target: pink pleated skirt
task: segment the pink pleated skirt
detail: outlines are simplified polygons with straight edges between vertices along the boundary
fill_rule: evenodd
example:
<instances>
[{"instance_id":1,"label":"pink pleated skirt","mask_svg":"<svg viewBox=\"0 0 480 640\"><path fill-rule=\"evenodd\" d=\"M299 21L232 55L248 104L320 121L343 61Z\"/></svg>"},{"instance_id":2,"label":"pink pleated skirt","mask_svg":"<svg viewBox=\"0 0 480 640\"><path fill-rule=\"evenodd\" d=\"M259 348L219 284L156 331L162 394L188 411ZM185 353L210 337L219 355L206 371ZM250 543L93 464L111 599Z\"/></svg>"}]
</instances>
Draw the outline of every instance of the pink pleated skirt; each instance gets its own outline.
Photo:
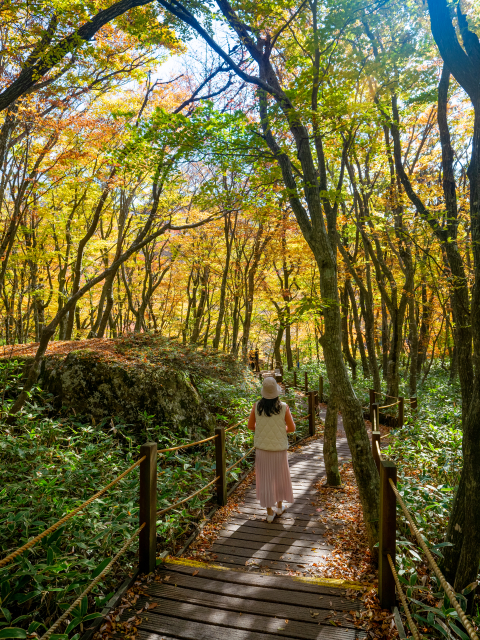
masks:
<instances>
[{"instance_id":1,"label":"pink pleated skirt","mask_svg":"<svg viewBox=\"0 0 480 640\"><path fill-rule=\"evenodd\" d=\"M255 472L256 470L256 496L262 507L274 507L278 501L282 501L290 503L294 502L293 492L288 462L288 457L287 450L275 451L256 449Z\"/></svg>"}]
</instances>

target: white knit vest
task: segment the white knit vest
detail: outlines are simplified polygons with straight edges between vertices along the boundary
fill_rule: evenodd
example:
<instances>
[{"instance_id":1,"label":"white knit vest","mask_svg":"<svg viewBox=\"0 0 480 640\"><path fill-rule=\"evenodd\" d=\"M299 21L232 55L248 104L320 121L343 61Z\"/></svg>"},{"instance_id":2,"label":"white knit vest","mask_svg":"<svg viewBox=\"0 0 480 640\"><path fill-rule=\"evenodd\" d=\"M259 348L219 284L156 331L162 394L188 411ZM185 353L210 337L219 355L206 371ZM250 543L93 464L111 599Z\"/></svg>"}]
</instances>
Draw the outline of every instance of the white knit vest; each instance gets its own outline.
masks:
<instances>
[{"instance_id":1,"label":"white knit vest","mask_svg":"<svg viewBox=\"0 0 480 640\"><path fill-rule=\"evenodd\" d=\"M255 447L259 449L271 451L279 451L288 449L288 440L286 430L285 416L288 404L281 402L282 407L280 413L267 417L264 412L260 416L256 404L255 409L255 414L256 420L254 442Z\"/></svg>"}]
</instances>

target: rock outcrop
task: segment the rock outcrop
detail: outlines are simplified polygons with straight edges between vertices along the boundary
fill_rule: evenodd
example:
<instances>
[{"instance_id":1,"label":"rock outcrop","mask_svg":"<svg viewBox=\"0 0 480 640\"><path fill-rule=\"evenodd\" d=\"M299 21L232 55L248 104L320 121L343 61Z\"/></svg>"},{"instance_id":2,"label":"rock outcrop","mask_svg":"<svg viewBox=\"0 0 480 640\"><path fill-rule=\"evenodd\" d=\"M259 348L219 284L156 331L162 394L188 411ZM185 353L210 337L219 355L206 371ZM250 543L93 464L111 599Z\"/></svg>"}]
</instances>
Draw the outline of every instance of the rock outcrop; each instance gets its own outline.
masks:
<instances>
[{"instance_id":1,"label":"rock outcrop","mask_svg":"<svg viewBox=\"0 0 480 640\"><path fill-rule=\"evenodd\" d=\"M113 340L94 339L77 342L52 342L42 363L39 385L53 394L56 408L64 407L78 414L91 417L96 423L111 416L122 419L127 424L142 428L148 423L171 428L173 433L187 435L192 438L212 433L215 422L211 412L197 390L195 381L204 378L216 378L231 382L243 372L234 359L217 351L189 348L161 338L143 335ZM35 350L35 345L20 346L13 356L28 366Z\"/></svg>"}]
</instances>

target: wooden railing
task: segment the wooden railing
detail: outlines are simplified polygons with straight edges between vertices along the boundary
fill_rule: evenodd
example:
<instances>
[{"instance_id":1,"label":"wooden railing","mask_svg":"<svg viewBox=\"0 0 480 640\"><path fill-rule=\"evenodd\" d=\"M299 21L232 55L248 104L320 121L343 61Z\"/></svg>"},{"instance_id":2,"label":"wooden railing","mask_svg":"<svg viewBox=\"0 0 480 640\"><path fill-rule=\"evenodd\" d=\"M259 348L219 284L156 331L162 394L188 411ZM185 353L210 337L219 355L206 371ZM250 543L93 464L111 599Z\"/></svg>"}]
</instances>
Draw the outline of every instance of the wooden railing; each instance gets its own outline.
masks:
<instances>
[{"instance_id":1,"label":"wooden railing","mask_svg":"<svg viewBox=\"0 0 480 640\"><path fill-rule=\"evenodd\" d=\"M398 406L398 410L396 422L396 427L401 429L404 425L406 402L408 403L412 412L416 411L418 408L418 401L417 397L406 398L390 396L381 392L377 392L373 389L369 389L369 407L370 421L373 427L375 416L377 421L377 424L379 424L380 411L394 406ZM393 400L393 402L382 406L376 401L376 395L380 395L386 398Z\"/></svg>"},{"instance_id":2,"label":"wooden railing","mask_svg":"<svg viewBox=\"0 0 480 640\"><path fill-rule=\"evenodd\" d=\"M397 509L398 504L419 546L423 551L432 570L438 579L471 640L480 640L465 614L453 590L444 577L433 557L427 545L426 540L419 531L397 487L397 467L393 461L383 459L380 444L381 433L377 430L372 432L372 453L380 475L380 499L378 573L378 596L382 608L394 609L397 594L403 604L409 627L415 640L420 640L420 635L409 611L408 603L402 588L395 565L396 551Z\"/></svg>"},{"instance_id":3,"label":"wooden railing","mask_svg":"<svg viewBox=\"0 0 480 640\"><path fill-rule=\"evenodd\" d=\"M215 428L215 435L202 440L165 449L158 450L156 442L147 442L141 446L139 459L115 479L71 512L23 545L0 560L0 568L14 562L16 558L35 545L85 509L93 502L102 496L133 470L139 467L139 527L124 544L119 551L64 613L42 636L41 640L48 640L64 622L68 616L86 597L94 587L111 569L113 565L138 537L139 573L149 574L156 569L156 548L157 544L156 525L159 516L189 501L212 485L216 486L216 501L219 506L224 506L227 502L227 494L228 474L254 451L254 447L226 469L226 433L235 429L249 418L245 417L238 424L228 428L221 427ZM160 510L157 504L157 477L158 453L170 452L202 444L215 440L215 478L189 496Z\"/></svg>"}]
</instances>

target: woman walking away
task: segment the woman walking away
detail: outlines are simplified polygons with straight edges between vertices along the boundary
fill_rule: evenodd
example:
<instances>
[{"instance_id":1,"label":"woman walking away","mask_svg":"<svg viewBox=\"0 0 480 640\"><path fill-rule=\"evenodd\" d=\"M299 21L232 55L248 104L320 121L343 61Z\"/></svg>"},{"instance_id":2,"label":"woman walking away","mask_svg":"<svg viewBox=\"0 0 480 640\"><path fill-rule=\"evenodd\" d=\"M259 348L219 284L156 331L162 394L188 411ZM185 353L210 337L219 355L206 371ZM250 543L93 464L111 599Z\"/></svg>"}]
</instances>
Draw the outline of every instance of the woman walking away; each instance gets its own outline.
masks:
<instances>
[{"instance_id":1,"label":"woman walking away","mask_svg":"<svg viewBox=\"0 0 480 640\"><path fill-rule=\"evenodd\" d=\"M280 515L285 511L282 502L294 503L294 500L287 455L288 443L287 433L295 432L295 424L287 404L280 401L279 396L282 390L277 384L275 378L268 377L263 380L262 393L262 399L254 404L249 419L248 428L255 432L254 443L256 450L256 494L261 506L267 508L267 522L272 522L276 514Z\"/></svg>"}]
</instances>

